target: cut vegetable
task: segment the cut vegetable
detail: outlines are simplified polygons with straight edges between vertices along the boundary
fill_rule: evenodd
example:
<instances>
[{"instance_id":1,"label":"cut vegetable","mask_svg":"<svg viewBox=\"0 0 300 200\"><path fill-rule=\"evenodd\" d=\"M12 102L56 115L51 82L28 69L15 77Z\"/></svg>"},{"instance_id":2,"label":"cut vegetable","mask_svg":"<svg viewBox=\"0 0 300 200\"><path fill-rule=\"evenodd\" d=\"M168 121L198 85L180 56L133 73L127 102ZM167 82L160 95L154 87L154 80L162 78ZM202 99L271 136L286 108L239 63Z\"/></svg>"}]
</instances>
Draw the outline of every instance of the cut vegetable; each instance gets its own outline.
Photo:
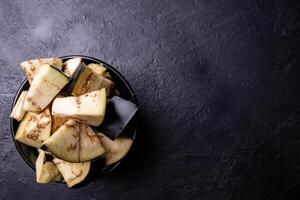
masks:
<instances>
[{"instance_id":1,"label":"cut vegetable","mask_svg":"<svg viewBox=\"0 0 300 200\"><path fill-rule=\"evenodd\" d=\"M104 147L105 151L105 164L106 166L114 163L118 161L124 157L126 155L130 148L133 142L134 141L130 138L125 137L121 136L117 138L114 140L112 140L101 133L97 133L101 142Z\"/></svg>"},{"instance_id":2,"label":"cut vegetable","mask_svg":"<svg viewBox=\"0 0 300 200\"><path fill-rule=\"evenodd\" d=\"M35 76L38 72L41 65L45 64L49 64L54 66L55 67L60 70L62 69L62 59L60 58L43 58L39 59L34 59L22 62L20 65L26 75L30 85Z\"/></svg>"},{"instance_id":3,"label":"cut vegetable","mask_svg":"<svg viewBox=\"0 0 300 200\"><path fill-rule=\"evenodd\" d=\"M71 162L79 162L79 152L80 148L79 144L80 138L79 134L80 132L80 124L77 122L73 120L68 120L64 125L59 128L56 132L51 135L48 140L47 139L43 145L45 145L46 146L48 150L56 156L64 160Z\"/></svg>"},{"instance_id":4,"label":"cut vegetable","mask_svg":"<svg viewBox=\"0 0 300 200\"><path fill-rule=\"evenodd\" d=\"M80 75L83 70L84 72L85 66L86 65L82 62L82 58L78 58L80 57L68 60L64 63L64 67L63 70L66 75L70 78L70 80L60 93L66 96L68 96L71 94L74 87L76 83L76 81Z\"/></svg>"},{"instance_id":5,"label":"cut vegetable","mask_svg":"<svg viewBox=\"0 0 300 200\"><path fill-rule=\"evenodd\" d=\"M43 142L47 140L49 138L51 129L51 119L50 112L48 108L45 109L40 113L27 112L24 118L19 125L19 126L16 133L15 138L18 141L33 147L39 148Z\"/></svg>"},{"instance_id":6,"label":"cut vegetable","mask_svg":"<svg viewBox=\"0 0 300 200\"><path fill-rule=\"evenodd\" d=\"M86 66L77 79L73 89L72 91L72 95L78 96L86 93L101 89L101 88L105 88L107 96L109 96L112 89L114 85L114 83L108 79L104 78L103 76L96 73L90 68Z\"/></svg>"},{"instance_id":7,"label":"cut vegetable","mask_svg":"<svg viewBox=\"0 0 300 200\"><path fill-rule=\"evenodd\" d=\"M54 163L50 161L45 161L45 152L41 151L40 150L39 155L36 161L36 179L37 183L40 183L45 184L50 182L59 181L63 178L62 177L58 169Z\"/></svg>"},{"instance_id":8,"label":"cut vegetable","mask_svg":"<svg viewBox=\"0 0 300 200\"><path fill-rule=\"evenodd\" d=\"M44 144L51 153L57 157L70 162L79 162L91 160L102 155L105 151L98 137L94 132L88 125L77 122L73 120L68 120L65 124L56 131Z\"/></svg>"},{"instance_id":9,"label":"cut vegetable","mask_svg":"<svg viewBox=\"0 0 300 200\"><path fill-rule=\"evenodd\" d=\"M63 71L69 78L71 78L75 72L80 66L81 64L82 66L82 58L78 57L75 58L71 59L70 59L65 62L65 65Z\"/></svg>"},{"instance_id":10,"label":"cut vegetable","mask_svg":"<svg viewBox=\"0 0 300 200\"><path fill-rule=\"evenodd\" d=\"M74 119L94 126L99 126L102 122L105 114L106 104L106 93L104 87L103 89L91 92L81 96L75 97L56 98L53 103L52 108L52 114L55 116L65 117Z\"/></svg>"},{"instance_id":11,"label":"cut vegetable","mask_svg":"<svg viewBox=\"0 0 300 200\"><path fill-rule=\"evenodd\" d=\"M90 167L91 162L89 160L88 162L74 163L67 162L63 160L57 159L59 158L54 158L53 161L62 175L68 186L69 187L71 187L83 181L89 173Z\"/></svg>"},{"instance_id":12,"label":"cut vegetable","mask_svg":"<svg viewBox=\"0 0 300 200\"><path fill-rule=\"evenodd\" d=\"M66 75L54 68L48 64L45 64L40 67L39 71L36 75L30 87L25 100L23 107L24 110L28 111L39 112L45 108L59 92L68 82L69 80Z\"/></svg>"},{"instance_id":13,"label":"cut vegetable","mask_svg":"<svg viewBox=\"0 0 300 200\"><path fill-rule=\"evenodd\" d=\"M69 120L66 118L61 117L57 116L55 116L51 115L52 119L52 121L51 134L53 133L67 121ZM64 97L66 96L58 95L56 96L59 97Z\"/></svg>"},{"instance_id":14,"label":"cut vegetable","mask_svg":"<svg viewBox=\"0 0 300 200\"><path fill-rule=\"evenodd\" d=\"M90 63L92 64L87 65L87 67L89 67L93 72L99 74L97 75L101 75L103 76L106 71L106 69L101 62L101 64Z\"/></svg>"},{"instance_id":15,"label":"cut vegetable","mask_svg":"<svg viewBox=\"0 0 300 200\"><path fill-rule=\"evenodd\" d=\"M12 118L16 119L18 121L22 120L26 111L23 108L24 101L26 97L27 93L27 91L23 91L19 97L16 103L10 116Z\"/></svg>"},{"instance_id":16,"label":"cut vegetable","mask_svg":"<svg viewBox=\"0 0 300 200\"><path fill-rule=\"evenodd\" d=\"M110 138L113 139L117 138L130 122L138 111L138 109L137 105L131 102L121 98L117 96L115 96L107 103L106 108L106 114L104 120L101 125L96 129L103 133Z\"/></svg>"},{"instance_id":17,"label":"cut vegetable","mask_svg":"<svg viewBox=\"0 0 300 200\"><path fill-rule=\"evenodd\" d=\"M98 137L91 128L91 127L85 124L80 124L80 143L79 160L82 161L86 161L91 160L100 156L104 154L105 151Z\"/></svg>"},{"instance_id":18,"label":"cut vegetable","mask_svg":"<svg viewBox=\"0 0 300 200\"><path fill-rule=\"evenodd\" d=\"M106 66L105 68L104 66L101 62L101 64L92 63L86 66L93 70L93 72L104 77L105 78L111 80L112 78L108 71L107 70Z\"/></svg>"},{"instance_id":19,"label":"cut vegetable","mask_svg":"<svg viewBox=\"0 0 300 200\"><path fill-rule=\"evenodd\" d=\"M51 133L53 133L60 127L68 120L67 118L63 118L58 116L52 116L52 124Z\"/></svg>"},{"instance_id":20,"label":"cut vegetable","mask_svg":"<svg viewBox=\"0 0 300 200\"><path fill-rule=\"evenodd\" d=\"M29 91L23 91L17 100L10 116L20 122L15 135L15 140L23 143L29 146L37 148L38 152L38 157L35 150L29 152L28 156L31 162L35 162L36 168L36 182L44 184L64 179L70 188L86 179L90 169L91 162L95 159L100 157L105 159L105 163L100 162L101 168L116 163L122 159L128 152L133 143L132 139L125 136L127 128L125 129L138 109L136 105L121 98L113 97L114 95L118 94L109 71L114 71L107 64L97 63L89 63L87 66L83 61L85 58L79 56L68 60L63 63L61 58L49 58L37 59L25 61L20 64L28 79L30 86ZM98 134L93 131L97 130ZM91 126L95 126L92 130Z\"/></svg>"}]
</instances>

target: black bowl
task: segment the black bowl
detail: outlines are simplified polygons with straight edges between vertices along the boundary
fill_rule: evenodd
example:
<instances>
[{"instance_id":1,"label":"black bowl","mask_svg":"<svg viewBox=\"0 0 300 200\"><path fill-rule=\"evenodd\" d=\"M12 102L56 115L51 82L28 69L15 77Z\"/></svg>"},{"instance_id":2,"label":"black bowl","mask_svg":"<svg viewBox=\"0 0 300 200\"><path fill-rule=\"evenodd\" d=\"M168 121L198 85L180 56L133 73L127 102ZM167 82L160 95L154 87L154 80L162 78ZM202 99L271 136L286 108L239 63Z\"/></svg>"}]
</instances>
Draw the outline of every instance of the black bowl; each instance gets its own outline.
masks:
<instances>
[{"instance_id":1,"label":"black bowl","mask_svg":"<svg viewBox=\"0 0 300 200\"><path fill-rule=\"evenodd\" d=\"M102 63L107 69L112 77L117 89L119 90L120 94L119 96L138 105L137 100L133 91L127 80L114 68L108 64L98 59L86 56L78 55L69 55L71 56L66 56L60 57L65 61L72 58L77 57L81 57L85 64L94 63ZM10 118L10 128L14 143L19 153L25 162L35 171L35 162L37 158L37 150L34 148L21 143L15 140L14 137L19 124L17 120ZM92 162L91 172L90 173L91 175L100 176L116 168L121 162L121 161L127 157L127 154L123 159L111 165L104 167L103 160L96 160ZM126 134L134 140L137 132L138 127L137 118L136 114L126 129ZM27 80L24 80L16 94L12 106L12 110L19 96L23 90L29 90L29 84Z\"/></svg>"}]
</instances>

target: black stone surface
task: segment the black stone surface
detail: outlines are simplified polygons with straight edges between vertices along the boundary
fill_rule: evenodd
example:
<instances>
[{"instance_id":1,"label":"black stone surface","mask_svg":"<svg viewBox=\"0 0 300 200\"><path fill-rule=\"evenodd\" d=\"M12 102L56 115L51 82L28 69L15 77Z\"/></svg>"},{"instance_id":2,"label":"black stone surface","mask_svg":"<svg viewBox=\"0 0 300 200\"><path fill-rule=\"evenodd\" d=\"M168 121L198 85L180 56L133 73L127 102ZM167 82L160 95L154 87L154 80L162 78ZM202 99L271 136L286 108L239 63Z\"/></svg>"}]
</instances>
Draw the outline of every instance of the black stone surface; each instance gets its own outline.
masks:
<instances>
[{"instance_id":1,"label":"black stone surface","mask_svg":"<svg viewBox=\"0 0 300 200\"><path fill-rule=\"evenodd\" d=\"M0 4L0 131L0 199L167 199L299 199L300 187L300 104L299 85L300 81L299 44L299 0L252 0L234 1L230 0L152 1L73 1L69 0L55 1L30 1L2 0ZM25 163L18 154L13 143L8 127L10 107L14 95L21 82L25 77L18 65L22 60L44 56L59 56L71 54L83 54L102 59L121 71L133 86L140 104L141 127L134 150L128 159L115 171L80 188L69 190L64 184L39 185L35 183L35 174Z\"/></svg>"}]
</instances>

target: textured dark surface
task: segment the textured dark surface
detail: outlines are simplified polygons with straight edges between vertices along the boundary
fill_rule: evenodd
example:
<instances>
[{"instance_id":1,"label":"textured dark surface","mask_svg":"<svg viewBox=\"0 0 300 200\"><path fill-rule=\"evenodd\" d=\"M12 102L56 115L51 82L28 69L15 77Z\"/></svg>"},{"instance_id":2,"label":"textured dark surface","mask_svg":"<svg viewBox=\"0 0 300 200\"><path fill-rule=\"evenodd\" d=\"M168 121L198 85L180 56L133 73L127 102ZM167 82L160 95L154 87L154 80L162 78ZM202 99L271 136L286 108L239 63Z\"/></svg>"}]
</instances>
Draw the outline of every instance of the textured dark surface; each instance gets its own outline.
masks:
<instances>
[{"instance_id":1,"label":"textured dark surface","mask_svg":"<svg viewBox=\"0 0 300 200\"><path fill-rule=\"evenodd\" d=\"M299 86L300 82L299 43L299 1L244 0L155 1L20 1L5 0L0 2L0 114L1 118L0 149L0 199L85 199L276 199L299 199L300 187L300 103ZM18 155L9 132L8 119L12 99L24 76L17 64L22 60L43 56L60 56L69 54L82 54L99 58L111 64L125 75L135 90L141 107L141 127L135 148L130 157L118 170L79 189L69 189L63 184L40 185L35 183L35 174Z\"/></svg>"}]
</instances>

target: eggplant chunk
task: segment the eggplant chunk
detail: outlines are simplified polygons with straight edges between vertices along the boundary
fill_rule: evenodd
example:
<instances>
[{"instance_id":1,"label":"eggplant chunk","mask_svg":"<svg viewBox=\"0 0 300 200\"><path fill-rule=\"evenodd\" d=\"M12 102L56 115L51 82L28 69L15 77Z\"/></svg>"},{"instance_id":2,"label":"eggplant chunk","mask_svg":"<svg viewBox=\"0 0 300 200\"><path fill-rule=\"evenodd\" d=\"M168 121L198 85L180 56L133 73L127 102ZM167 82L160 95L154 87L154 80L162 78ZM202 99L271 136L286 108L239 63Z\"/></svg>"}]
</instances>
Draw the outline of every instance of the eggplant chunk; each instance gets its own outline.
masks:
<instances>
[{"instance_id":1,"label":"eggplant chunk","mask_svg":"<svg viewBox=\"0 0 300 200\"><path fill-rule=\"evenodd\" d=\"M37 183L45 184L50 182L59 181L63 178L62 177L58 169L54 163L50 161L45 161L45 152L41 151L40 150L39 155L36 161L36 179Z\"/></svg>"},{"instance_id":2,"label":"eggplant chunk","mask_svg":"<svg viewBox=\"0 0 300 200\"><path fill-rule=\"evenodd\" d=\"M58 116L52 116L52 124L51 133L53 133L60 127L68 120L67 118L63 118Z\"/></svg>"},{"instance_id":3,"label":"eggplant chunk","mask_svg":"<svg viewBox=\"0 0 300 200\"><path fill-rule=\"evenodd\" d=\"M106 107L106 93L104 87L103 89L95 91L76 97L72 97L56 98L52 105L52 115L57 116L75 119L75 120L89 124L95 126L99 126L102 122L104 118Z\"/></svg>"},{"instance_id":4,"label":"eggplant chunk","mask_svg":"<svg viewBox=\"0 0 300 200\"><path fill-rule=\"evenodd\" d=\"M22 120L24 116L26 111L23 109L23 105L27 94L27 91L23 91L19 97L14 107L10 116L12 118L16 119L18 121Z\"/></svg>"},{"instance_id":5,"label":"eggplant chunk","mask_svg":"<svg viewBox=\"0 0 300 200\"><path fill-rule=\"evenodd\" d=\"M45 108L41 113L27 112L25 116L21 122L20 123L15 136L15 139L20 142L28 145L34 147L39 148L42 144L45 141L49 138L51 130L51 119L50 112L49 108Z\"/></svg>"},{"instance_id":6,"label":"eggplant chunk","mask_svg":"<svg viewBox=\"0 0 300 200\"><path fill-rule=\"evenodd\" d=\"M106 66L105 68L104 65L101 63L99 64L93 63L90 64L86 66L93 70L93 72L98 74L102 76L107 79L112 80L112 78L108 71L107 70Z\"/></svg>"},{"instance_id":7,"label":"eggplant chunk","mask_svg":"<svg viewBox=\"0 0 300 200\"><path fill-rule=\"evenodd\" d=\"M131 102L121 98L117 96L114 96L106 105L106 114L104 119L100 126L96 128L98 131L103 133L110 138L114 140L116 138L120 135L133 118L137 112L139 107L135 104Z\"/></svg>"},{"instance_id":8,"label":"eggplant chunk","mask_svg":"<svg viewBox=\"0 0 300 200\"><path fill-rule=\"evenodd\" d=\"M114 140L112 140L101 133L97 133L102 144L104 146L105 152L104 157L105 155L105 164L106 166L117 162L125 156L129 150L133 142L134 141L130 138L129 138L122 136L122 135Z\"/></svg>"},{"instance_id":9,"label":"eggplant chunk","mask_svg":"<svg viewBox=\"0 0 300 200\"><path fill-rule=\"evenodd\" d=\"M51 153L55 156L69 162L79 162L91 160L100 156L104 154L105 151L99 139L92 129L88 125L77 122L73 120L68 120L65 124L56 131L44 144Z\"/></svg>"},{"instance_id":10,"label":"eggplant chunk","mask_svg":"<svg viewBox=\"0 0 300 200\"><path fill-rule=\"evenodd\" d=\"M88 67L94 72L98 74L103 76L105 74L106 70L106 69L101 62L101 64L90 63L92 64L88 64L87 67Z\"/></svg>"},{"instance_id":11,"label":"eggplant chunk","mask_svg":"<svg viewBox=\"0 0 300 200\"><path fill-rule=\"evenodd\" d=\"M71 187L83 181L89 173L90 167L91 162L89 160L88 162L72 163L56 158L54 158L53 161L62 175L68 186L69 187Z\"/></svg>"},{"instance_id":12,"label":"eggplant chunk","mask_svg":"<svg viewBox=\"0 0 300 200\"><path fill-rule=\"evenodd\" d=\"M94 132L90 126L85 124L80 124L80 146L79 157L80 161L86 161L91 160L100 156L104 154L105 150L102 145L98 137Z\"/></svg>"},{"instance_id":13,"label":"eggplant chunk","mask_svg":"<svg viewBox=\"0 0 300 200\"><path fill-rule=\"evenodd\" d=\"M78 57L75 58L67 60L64 64L63 72L70 78L74 77L73 76L73 75L80 66L81 64L82 66L82 58Z\"/></svg>"},{"instance_id":14,"label":"eggplant chunk","mask_svg":"<svg viewBox=\"0 0 300 200\"><path fill-rule=\"evenodd\" d=\"M46 140L43 145L45 145L49 151L57 157L70 162L79 162L79 143L80 125L79 123L73 120L68 120L68 121L64 123L61 127Z\"/></svg>"},{"instance_id":15,"label":"eggplant chunk","mask_svg":"<svg viewBox=\"0 0 300 200\"><path fill-rule=\"evenodd\" d=\"M104 88L106 89L106 95L109 96L113 87L114 87L114 83L110 80L97 73L96 73L89 67L85 66L85 67L77 79L75 83L74 87L72 91L72 95L77 96L87 93Z\"/></svg>"},{"instance_id":16,"label":"eggplant chunk","mask_svg":"<svg viewBox=\"0 0 300 200\"><path fill-rule=\"evenodd\" d=\"M27 77L28 80L30 84L31 84L35 76L38 72L41 65L45 64L49 64L60 70L62 70L62 59L60 58L42 58L38 59L34 59L25 61L19 64Z\"/></svg>"},{"instance_id":17,"label":"eggplant chunk","mask_svg":"<svg viewBox=\"0 0 300 200\"><path fill-rule=\"evenodd\" d=\"M45 64L40 67L39 71L36 75L30 87L25 100L23 107L23 109L27 111L38 112L42 111L53 99L59 92L68 82L69 80L67 76L58 70L54 68L48 64Z\"/></svg>"}]
</instances>

